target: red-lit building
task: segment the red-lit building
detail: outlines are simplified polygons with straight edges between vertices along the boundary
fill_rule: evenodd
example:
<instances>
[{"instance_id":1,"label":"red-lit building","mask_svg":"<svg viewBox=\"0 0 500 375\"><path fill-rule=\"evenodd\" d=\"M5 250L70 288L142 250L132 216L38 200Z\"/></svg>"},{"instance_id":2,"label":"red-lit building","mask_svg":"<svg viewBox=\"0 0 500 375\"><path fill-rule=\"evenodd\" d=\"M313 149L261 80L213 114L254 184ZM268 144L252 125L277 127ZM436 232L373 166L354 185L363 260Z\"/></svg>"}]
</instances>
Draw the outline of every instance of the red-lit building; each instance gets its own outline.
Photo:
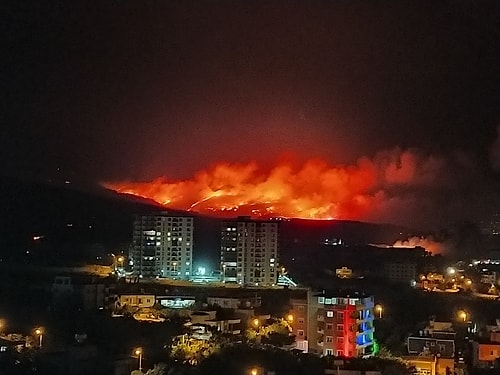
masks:
<instances>
[{"instance_id":1,"label":"red-lit building","mask_svg":"<svg viewBox=\"0 0 500 375\"><path fill-rule=\"evenodd\" d=\"M291 298L291 308L290 312L294 317L292 325L293 332L296 337L296 344L298 349L319 354L349 357L364 357L371 356L373 351L374 334L373 319L374 297L355 292L331 292L315 293L307 290L303 298Z\"/></svg>"}]
</instances>

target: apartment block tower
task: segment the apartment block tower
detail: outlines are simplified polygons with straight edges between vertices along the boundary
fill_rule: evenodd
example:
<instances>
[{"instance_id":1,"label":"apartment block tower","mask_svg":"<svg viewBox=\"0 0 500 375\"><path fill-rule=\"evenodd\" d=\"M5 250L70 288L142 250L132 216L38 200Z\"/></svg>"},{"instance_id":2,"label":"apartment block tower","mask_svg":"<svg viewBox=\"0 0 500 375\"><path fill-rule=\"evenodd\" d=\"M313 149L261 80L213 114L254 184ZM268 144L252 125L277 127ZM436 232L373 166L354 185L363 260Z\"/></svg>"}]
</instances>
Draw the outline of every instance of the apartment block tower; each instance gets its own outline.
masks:
<instances>
[{"instance_id":1,"label":"apartment block tower","mask_svg":"<svg viewBox=\"0 0 500 375\"><path fill-rule=\"evenodd\" d=\"M316 293L308 290L303 295L290 299L292 308L289 313L294 317L291 327L296 338L297 348L307 352L311 352L324 355L330 355L348 357L368 357L373 355L374 343L374 297L357 292L345 292L341 291Z\"/></svg>"},{"instance_id":2,"label":"apartment block tower","mask_svg":"<svg viewBox=\"0 0 500 375\"><path fill-rule=\"evenodd\" d=\"M133 261L133 273L143 278L163 277L175 279L190 279L192 274L192 257L194 224L193 223L193 217L177 215L167 212L144 215L135 217L133 232L133 244L131 257Z\"/></svg>"},{"instance_id":3,"label":"apartment block tower","mask_svg":"<svg viewBox=\"0 0 500 375\"><path fill-rule=\"evenodd\" d=\"M223 282L230 283L247 284L265 286L271 286L276 284L278 275L279 226L279 222L274 220L254 220L246 216L241 216L235 219L223 221L221 231L221 273Z\"/></svg>"}]
</instances>

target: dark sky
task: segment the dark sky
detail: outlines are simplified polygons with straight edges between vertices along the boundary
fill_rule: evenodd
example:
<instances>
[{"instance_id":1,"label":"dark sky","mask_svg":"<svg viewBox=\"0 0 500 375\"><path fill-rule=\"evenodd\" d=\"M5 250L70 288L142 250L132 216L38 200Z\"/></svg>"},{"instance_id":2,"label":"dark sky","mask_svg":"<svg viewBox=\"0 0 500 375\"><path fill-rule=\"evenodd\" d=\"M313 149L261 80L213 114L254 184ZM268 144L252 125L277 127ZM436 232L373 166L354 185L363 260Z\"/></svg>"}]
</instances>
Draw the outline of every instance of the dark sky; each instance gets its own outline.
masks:
<instances>
[{"instance_id":1,"label":"dark sky","mask_svg":"<svg viewBox=\"0 0 500 375\"><path fill-rule=\"evenodd\" d=\"M500 2L496 1L229 1L106 1L2 2L2 58L0 82L2 89L0 156L2 173L51 176L59 166L68 175L91 181L149 179L160 176L183 179L219 160L246 162L252 160L271 165L285 152L301 158L319 157L330 163L353 163L358 158L398 147L435 155L461 152L485 176L496 179L489 157L498 158L499 141L495 147L496 128L500 123Z\"/></svg>"}]
</instances>

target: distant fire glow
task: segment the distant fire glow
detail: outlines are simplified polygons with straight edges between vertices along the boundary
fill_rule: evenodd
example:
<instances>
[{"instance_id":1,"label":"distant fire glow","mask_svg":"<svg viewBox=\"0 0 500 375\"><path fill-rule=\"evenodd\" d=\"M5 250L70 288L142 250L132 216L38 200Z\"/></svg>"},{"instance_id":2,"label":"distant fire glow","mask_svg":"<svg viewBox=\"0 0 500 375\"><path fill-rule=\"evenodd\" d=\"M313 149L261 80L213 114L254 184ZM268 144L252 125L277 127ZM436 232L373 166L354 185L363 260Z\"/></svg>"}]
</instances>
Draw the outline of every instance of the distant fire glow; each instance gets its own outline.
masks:
<instances>
[{"instance_id":1,"label":"distant fire glow","mask_svg":"<svg viewBox=\"0 0 500 375\"><path fill-rule=\"evenodd\" d=\"M255 217L291 217L317 219L367 219L375 211L387 210L394 198L390 189L406 188L411 185L423 185L439 171L440 163L439 159L423 158L410 151L395 150L378 154L374 159L362 158L354 165L331 166L321 160L309 160L298 166L283 162L266 171L253 162L246 164L218 163L208 169L197 172L192 178L185 180L172 180L162 177L149 182L108 182L103 185L118 192L131 194L151 199L170 208L226 217L238 215L249 215Z\"/></svg>"},{"instance_id":2,"label":"distant fire glow","mask_svg":"<svg viewBox=\"0 0 500 375\"><path fill-rule=\"evenodd\" d=\"M407 248L422 247L433 254L433 255L445 253L446 249L446 244L436 241L430 237L415 237L417 236L402 240L397 241L392 245L395 247L405 247Z\"/></svg>"}]
</instances>

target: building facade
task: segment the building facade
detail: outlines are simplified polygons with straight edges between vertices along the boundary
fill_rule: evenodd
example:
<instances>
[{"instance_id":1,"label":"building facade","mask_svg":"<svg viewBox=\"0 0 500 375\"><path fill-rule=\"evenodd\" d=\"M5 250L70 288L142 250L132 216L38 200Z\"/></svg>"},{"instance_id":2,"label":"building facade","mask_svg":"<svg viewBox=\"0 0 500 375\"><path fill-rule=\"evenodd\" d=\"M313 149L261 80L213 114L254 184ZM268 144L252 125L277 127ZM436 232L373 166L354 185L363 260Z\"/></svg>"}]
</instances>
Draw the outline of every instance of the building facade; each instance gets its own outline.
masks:
<instances>
[{"instance_id":1,"label":"building facade","mask_svg":"<svg viewBox=\"0 0 500 375\"><path fill-rule=\"evenodd\" d=\"M253 220L249 217L239 217L236 219L222 222L221 239L221 265L222 281L235 283L268 286L276 284L278 275L279 226L278 221L269 221Z\"/></svg>"},{"instance_id":2,"label":"building facade","mask_svg":"<svg viewBox=\"0 0 500 375\"><path fill-rule=\"evenodd\" d=\"M163 277L175 279L190 279L192 275L192 257L194 226L193 217L176 215L167 213L137 216L134 222L133 243L132 252L131 256L133 260L133 270L136 275L147 278L156 277Z\"/></svg>"},{"instance_id":3,"label":"building facade","mask_svg":"<svg viewBox=\"0 0 500 375\"><path fill-rule=\"evenodd\" d=\"M404 283L409 285L411 281L415 281L417 277L417 265L415 262L393 261L383 263L383 274L389 281L400 283Z\"/></svg>"},{"instance_id":4,"label":"building facade","mask_svg":"<svg viewBox=\"0 0 500 375\"><path fill-rule=\"evenodd\" d=\"M374 327L373 323L374 317L374 297L355 292L324 292L319 294L308 291L305 299L291 299L292 308L290 312L294 317L292 325L292 329L296 339L297 348L324 355L330 355L348 357L368 357L373 354L374 334Z\"/></svg>"}]
</instances>

